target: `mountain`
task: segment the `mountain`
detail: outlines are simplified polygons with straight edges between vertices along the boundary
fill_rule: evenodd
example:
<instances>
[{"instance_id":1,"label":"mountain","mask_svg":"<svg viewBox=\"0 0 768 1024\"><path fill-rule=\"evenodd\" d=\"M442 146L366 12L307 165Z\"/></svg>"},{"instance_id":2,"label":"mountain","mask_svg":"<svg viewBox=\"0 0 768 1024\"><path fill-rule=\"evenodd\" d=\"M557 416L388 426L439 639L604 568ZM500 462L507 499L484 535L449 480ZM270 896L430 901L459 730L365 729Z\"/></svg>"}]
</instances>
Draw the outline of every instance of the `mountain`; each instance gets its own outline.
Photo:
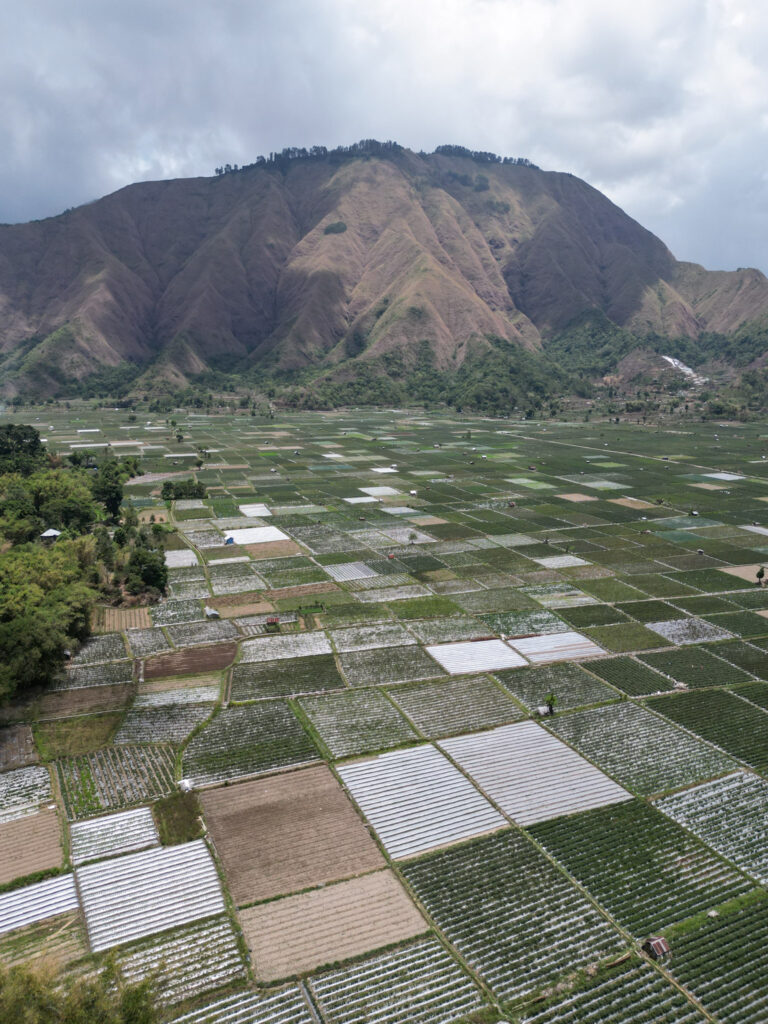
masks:
<instances>
[{"instance_id":1,"label":"mountain","mask_svg":"<svg viewBox=\"0 0 768 1024\"><path fill-rule=\"evenodd\" d=\"M0 382L5 393L55 394L91 376L147 373L144 380L181 384L210 368L277 376L323 374L340 379L388 362L407 369L416 359L447 375L501 347L538 358L546 343L592 313L632 335L696 339L712 331L727 336L768 314L768 280L757 270L714 272L676 261L665 245L588 184L569 174L543 171L522 160L506 160L453 147L418 154L391 143L367 142L337 150L291 150L212 177L140 183L56 217L25 224L0 226Z\"/></svg>"}]
</instances>

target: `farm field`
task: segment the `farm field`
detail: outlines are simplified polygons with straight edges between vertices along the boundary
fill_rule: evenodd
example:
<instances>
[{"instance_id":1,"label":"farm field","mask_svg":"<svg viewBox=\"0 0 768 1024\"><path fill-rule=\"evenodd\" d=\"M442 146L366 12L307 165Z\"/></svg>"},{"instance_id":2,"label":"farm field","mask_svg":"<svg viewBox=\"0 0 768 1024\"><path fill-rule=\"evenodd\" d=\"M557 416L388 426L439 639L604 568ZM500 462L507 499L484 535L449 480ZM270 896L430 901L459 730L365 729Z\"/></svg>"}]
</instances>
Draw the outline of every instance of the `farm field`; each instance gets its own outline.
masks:
<instances>
[{"instance_id":1,"label":"farm field","mask_svg":"<svg viewBox=\"0 0 768 1024\"><path fill-rule=\"evenodd\" d=\"M113 956L127 977L158 977L165 1020L188 1024L695 1024L762 1024L768 1018L765 953L768 804L768 591L755 584L768 553L768 430L761 424L688 423L682 432L623 423L492 420L399 410L259 415L179 411L144 416L75 404L24 411L64 457L87 436L138 457L142 473L127 483L125 503L167 525L168 597L146 608L97 607L91 637L73 656L51 690L0 712L0 957L15 963L56 951L73 976ZM163 501L162 484L194 477L205 497ZM641 949L650 934L668 937L672 955L658 966Z\"/></svg>"}]
</instances>

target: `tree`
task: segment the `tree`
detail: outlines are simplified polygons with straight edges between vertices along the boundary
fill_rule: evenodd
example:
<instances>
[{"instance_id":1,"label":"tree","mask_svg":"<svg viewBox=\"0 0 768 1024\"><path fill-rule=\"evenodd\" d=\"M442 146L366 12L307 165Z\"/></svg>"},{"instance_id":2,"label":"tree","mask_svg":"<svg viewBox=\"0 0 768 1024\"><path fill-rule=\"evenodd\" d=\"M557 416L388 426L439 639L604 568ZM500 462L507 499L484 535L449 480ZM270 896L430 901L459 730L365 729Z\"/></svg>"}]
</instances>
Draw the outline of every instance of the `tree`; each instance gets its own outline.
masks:
<instances>
[{"instance_id":1,"label":"tree","mask_svg":"<svg viewBox=\"0 0 768 1024\"><path fill-rule=\"evenodd\" d=\"M757 585L761 587L764 585L763 581L765 577L765 568L762 564L756 572Z\"/></svg>"},{"instance_id":2,"label":"tree","mask_svg":"<svg viewBox=\"0 0 768 1024\"><path fill-rule=\"evenodd\" d=\"M117 459L113 457L105 460L99 466L96 477L92 481L92 489L94 497L99 501L103 503L109 516L114 520L118 517L123 497L123 471Z\"/></svg>"},{"instance_id":3,"label":"tree","mask_svg":"<svg viewBox=\"0 0 768 1024\"><path fill-rule=\"evenodd\" d=\"M19 473L26 476L45 465L47 455L46 450L41 441L39 433L32 426L20 424L2 424L0 428L0 474L11 473Z\"/></svg>"},{"instance_id":4,"label":"tree","mask_svg":"<svg viewBox=\"0 0 768 1024\"><path fill-rule=\"evenodd\" d=\"M558 702L557 696L553 692L549 692L544 698L545 703L547 708L548 715L553 716L555 713L555 708Z\"/></svg>"},{"instance_id":5,"label":"tree","mask_svg":"<svg viewBox=\"0 0 768 1024\"><path fill-rule=\"evenodd\" d=\"M137 544L132 552L127 565L126 587L130 593L137 594L149 589L164 592L166 588L168 575L163 550L153 549L143 544Z\"/></svg>"}]
</instances>

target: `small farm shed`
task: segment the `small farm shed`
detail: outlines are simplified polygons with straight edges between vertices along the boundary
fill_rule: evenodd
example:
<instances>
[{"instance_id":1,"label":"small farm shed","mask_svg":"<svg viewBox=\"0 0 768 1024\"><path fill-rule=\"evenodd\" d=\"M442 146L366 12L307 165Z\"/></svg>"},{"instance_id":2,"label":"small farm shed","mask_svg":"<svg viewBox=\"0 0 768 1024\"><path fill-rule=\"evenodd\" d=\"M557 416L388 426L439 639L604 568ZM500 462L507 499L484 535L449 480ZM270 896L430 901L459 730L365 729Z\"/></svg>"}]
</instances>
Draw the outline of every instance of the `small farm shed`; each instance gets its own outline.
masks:
<instances>
[{"instance_id":1,"label":"small farm shed","mask_svg":"<svg viewBox=\"0 0 768 1024\"><path fill-rule=\"evenodd\" d=\"M61 534L61 531L51 528L49 528L40 535L40 539L47 541L55 542Z\"/></svg>"},{"instance_id":2,"label":"small farm shed","mask_svg":"<svg viewBox=\"0 0 768 1024\"><path fill-rule=\"evenodd\" d=\"M670 955L670 947L668 941L663 937L650 937L643 945L643 949L652 959L657 961L665 958Z\"/></svg>"}]
</instances>

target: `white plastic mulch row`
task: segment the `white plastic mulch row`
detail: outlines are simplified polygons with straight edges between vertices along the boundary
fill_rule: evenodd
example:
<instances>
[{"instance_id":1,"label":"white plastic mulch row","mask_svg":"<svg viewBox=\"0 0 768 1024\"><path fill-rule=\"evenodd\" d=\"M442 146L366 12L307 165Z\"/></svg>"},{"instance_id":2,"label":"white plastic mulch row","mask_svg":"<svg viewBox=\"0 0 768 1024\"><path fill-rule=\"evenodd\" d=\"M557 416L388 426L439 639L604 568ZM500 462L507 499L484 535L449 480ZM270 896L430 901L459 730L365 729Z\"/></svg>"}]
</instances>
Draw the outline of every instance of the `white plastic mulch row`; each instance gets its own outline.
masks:
<instances>
[{"instance_id":1,"label":"white plastic mulch row","mask_svg":"<svg viewBox=\"0 0 768 1024\"><path fill-rule=\"evenodd\" d=\"M605 654L604 650L591 640L576 631L567 631L562 633L519 639L515 639L512 643L513 648L534 664L541 664L554 661L567 660L575 660Z\"/></svg>"},{"instance_id":2,"label":"white plastic mulch row","mask_svg":"<svg viewBox=\"0 0 768 1024\"><path fill-rule=\"evenodd\" d=\"M469 781L434 747L427 745L380 755L372 759L339 766L341 778L393 858L404 858L450 843L494 830L505 825L505 821Z\"/></svg>"},{"instance_id":3,"label":"white plastic mulch row","mask_svg":"<svg viewBox=\"0 0 768 1024\"><path fill-rule=\"evenodd\" d=\"M300 991L296 986L279 992L270 994L240 993L220 999L194 1011L174 1019L172 1024L316 1024L315 1019L310 1013Z\"/></svg>"},{"instance_id":4,"label":"white plastic mulch row","mask_svg":"<svg viewBox=\"0 0 768 1024\"><path fill-rule=\"evenodd\" d=\"M323 632L310 633L279 636L269 636L244 642L241 646L241 662L258 662L332 653L331 643Z\"/></svg>"},{"instance_id":5,"label":"white plastic mulch row","mask_svg":"<svg viewBox=\"0 0 768 1024\"><path fill-rule=\"evenodd\" d=\"M363 562L356 562L344 563L333 565L328 565L323 567L325 572L337 582L342 582L378 576L378 574Z\"/></svg>"},{"instance_id":6,"label":"white plastic mulch row","mask_svg":"<svg viewBox=\"0 0 768 1024\"><path fill-rule=\"evenodd\" d=\"M195 552L187 548L176 550L170 550L165 552L165 562L167 567L172 568L179 568L193 566L197 566L199 561Z\"/></svg>"},{"instance_id":7,"label":"white plastic mulch row","mask_svg":"<svg viewBox=\"0 0 768 1024\"><path fill-rule=\"evenodd\" d=\"M500 640L487 640L483 641L472 641L441 645L430 645L424 649L451 675L472 673L480 671L488 671L525 666L526 660Z\"/></svg>"},{"instance_id":8,"label":"white plastic mulch row","mask_svg":"<svg viewBox=\"0 0 768 1024\"><path fill-rule=\"evenodd\" d=\"M446 740L439 744L503 811L519 824L526 825L564 815L630 799L631 795L565 744L534 722L525 722L500 727L490 731Z\"/></svg>"},{"instance_id":9,"label":"white plastic mulch row","mask_svg":"<svg viewBox=\"0 0 768 1024\"><path fill-rule=\"evenodd\" d=\"M135 810L110 815L71 824L71 860L76 866L91 861L136 851L159 845L159 837L149 808L140 808Z\"/></svg>"},{"instance_id":10,"label":"white plastic mulch row","mask_svg":"<svg viewBox=\"0 0 768 1024\"><path fill-rule=\"evenodd\" d=\"M164 930L224 912L225 906L216 868L204 841L199 840L184 845L150 850L79 868L76 873L91 949L97 952Z\"/></svg>"},{"instance_id":11,"label":"white plastic mulch row","mask_svg":"<svg viewBox=\"0 0 768 1024\"><path fill-rule=\"evenodd\" d=\"M42 766L28 766L0 774L0 823L22 817L36 812L40 805L53 799L50 776L47 768Z\"/></svg>"},{"instance_id":12,"label":"white plastic mulch row","mask_svg":"<svg viewBox=\"0 0 768 1024\"><path fill-rule=\"evenodd\" d=\"M290 538L278 528L271 526L230 530L225 531L224 535L227 540L231 540L237 545L246 545L264 543L285 540Z\"/></svg>"},{"instance_id":13,"label":"white plastic mulch row","mask_svg":"<svg viewBox=\"0 0 768 1024\"><path fill-rule=\"evenodd\" d=\"M77 910L79 904L73 874L60 876L0 895L0 934L8 932L57 915Z\"/></svg>"},{"instance_id":14,"label":"white plastic mulch row","mask_svg":"<svg viewBox=\"0 0 768 1024\"><path fill-rule=\"evenodd\" d=\"M265 504L261 503L239 504L239 510L243 516L249 518L268 517L272 515L272 514Z\"/></svg>"}]
</instances>

